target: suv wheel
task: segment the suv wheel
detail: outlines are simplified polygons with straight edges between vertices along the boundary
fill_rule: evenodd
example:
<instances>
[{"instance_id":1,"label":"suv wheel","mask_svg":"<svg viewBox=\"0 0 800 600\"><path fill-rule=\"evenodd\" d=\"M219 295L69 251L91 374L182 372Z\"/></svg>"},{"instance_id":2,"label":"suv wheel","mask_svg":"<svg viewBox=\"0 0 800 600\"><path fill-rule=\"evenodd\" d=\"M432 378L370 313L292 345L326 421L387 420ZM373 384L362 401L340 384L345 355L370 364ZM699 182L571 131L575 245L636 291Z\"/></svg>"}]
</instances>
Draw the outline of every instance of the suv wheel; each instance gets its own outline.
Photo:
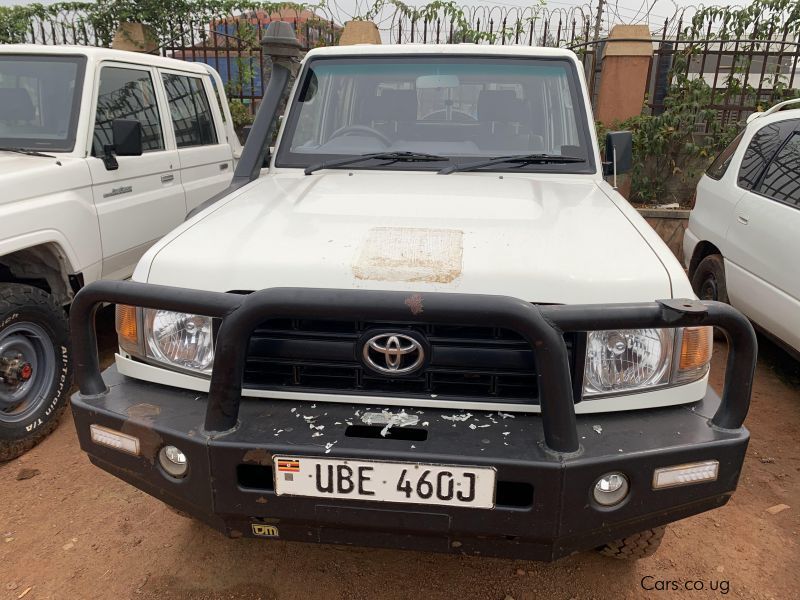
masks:
<instances>
[{"instance_id":1,"label":"suv wheel","mask_svg":"<svg viewBox=\"0 0 800 600\"><path fill-rule=\"evenodd\" d=\"M712 300L729 303L726 285L723 257L717 253L706 257L699 263L692 278L692 286L698 297L702 300Z\"/></svg>"},{"instance_id":2,"label":"suv wheel","mask_svg":"<svg viewBox=\"0 0 800 600\"><path fill-rule=\"evenodd\" d=\"M666 527L664 526L646 530L607 544L597 549L600 554L618 559L629 559L636 560L648 557L654 554L658 549L665 533Z\"/></svg>"},{"instance_id":3,"label":"suv wheel","mask_svg":"<svg viewBox=\"0 0 800 600\"><path fill-rule=\"evenodd\" d=\"M71 363L67 319L64 311L49 294L40 289L21 284L0 284L0 461L10 460L24 453L35 445L56 427L59 417L67 405L71 381Z\"/></svg>"}]
</instances>

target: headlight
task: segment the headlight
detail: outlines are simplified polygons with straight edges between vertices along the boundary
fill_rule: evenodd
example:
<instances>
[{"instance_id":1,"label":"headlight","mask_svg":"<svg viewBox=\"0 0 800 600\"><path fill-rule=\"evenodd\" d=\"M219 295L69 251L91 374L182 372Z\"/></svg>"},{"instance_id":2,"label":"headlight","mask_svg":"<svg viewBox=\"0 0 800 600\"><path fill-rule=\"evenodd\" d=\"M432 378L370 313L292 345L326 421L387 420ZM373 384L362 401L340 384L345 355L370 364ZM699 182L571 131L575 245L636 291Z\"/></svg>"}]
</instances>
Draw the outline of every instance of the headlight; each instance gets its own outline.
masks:
<instances>
[{"instance_id":1,"label":"headlight","mask_svg":"<svg viewBox=\"0 0 800 600\"><path fill-rule=\"evenodd\" d=\"M143 313L144 336L146 356L169 365L210 375L213 364L214 348L212 329L212 321L210 317L161 310L145 309Z\"/></svg>"},{"instance_id":2,"label":"headlight","mask_svg":"<svg viewBox=\"0 0 800 600\"><path fill-rule=\"evenodd\" d=\"M584 395L623 391L632 389L657 386L668 382L672 358L674 331L670 329L636 329L630 330L594 331L588 333L584 382Z\"/></svg>"},{"instance_id":3,"label":"headlight","mask_svg":"<svg viewBox=\"0 0 800 600\"><path fill-rule=\"evenodd\" d=\"M588 332L584 376L584 397L623 392L640 391L667 385L688 383L703 378L708 371L712 347L712 327L692 327L676 329L643 329L598 331Z\"/></svg>"}]
</instances>

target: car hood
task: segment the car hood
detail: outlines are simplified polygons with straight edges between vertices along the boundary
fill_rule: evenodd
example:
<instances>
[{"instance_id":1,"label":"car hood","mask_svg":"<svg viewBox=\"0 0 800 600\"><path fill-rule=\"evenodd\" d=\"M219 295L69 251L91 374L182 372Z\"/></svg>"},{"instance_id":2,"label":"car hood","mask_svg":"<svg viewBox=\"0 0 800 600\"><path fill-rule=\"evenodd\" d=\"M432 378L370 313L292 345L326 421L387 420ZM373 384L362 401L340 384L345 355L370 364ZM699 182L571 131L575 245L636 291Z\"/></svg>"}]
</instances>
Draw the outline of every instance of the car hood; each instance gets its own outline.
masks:
<instances>
[{"instance_id":1,"label":"car hood","mask_svg":"<svg viewBox=\"0 0 800 600\"><path fill-rule=\"evenodd\" d=\"M455 292L507 295L541 303L582 303L648 301L672 296L672 284L663 256L671 254L633 209L599 180L593 178L472 173L445 176L427 173L356 171L332 171L306 176L292 172L261 178L197 215L147 253L133 278L161 284L218 291L242 291L281 286Z\"/></svg>"},{"instance_id":2,"label":"car hood","mask_svg":"<svg viewBox=\"0 0 800 600\"><path fill-rule=\"evenodd\" d=\"M26 155L0 150L0 185L4 191L0 198L0 204L61 192L67 189L86 186L91 184L90 174L84 160L60 156L52 158Z\"/></svg>"}]
</instances>

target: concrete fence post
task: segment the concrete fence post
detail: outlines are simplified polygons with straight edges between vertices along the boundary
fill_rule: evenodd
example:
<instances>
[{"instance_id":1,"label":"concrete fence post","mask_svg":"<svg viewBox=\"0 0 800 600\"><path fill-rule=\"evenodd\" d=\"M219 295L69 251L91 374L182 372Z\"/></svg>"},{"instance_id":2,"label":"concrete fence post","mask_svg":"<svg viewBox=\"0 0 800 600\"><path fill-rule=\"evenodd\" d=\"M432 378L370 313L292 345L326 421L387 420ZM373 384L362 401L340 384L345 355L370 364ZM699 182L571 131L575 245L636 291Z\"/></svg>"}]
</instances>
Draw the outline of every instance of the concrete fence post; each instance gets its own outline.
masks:
<instances>
[{"instance_id":1,"label":"concrete fence post","mask_svg":"<svg viewBox=\"0 0 800 600\"><path fill-rule=\"evenodd\" d=\"M601 69L600 83L595 114L597 120L607 127L612 127L615 122L620 122L641 113L647 89L647 77L653 53L650 31L648 25L615 25L606 42Z\"/></svg>"},{"instance_id":2,"label":"concrete fence post","mask_svg":"<svg viewBox=\"0 0 800 600\"><path fill-rule=\"evenodd\" d=\"M380 34L376 24L370 21L364 21L354 20L346 23L339 41L339 45L372 44L381 44Z\"/></svg>"}]
</instances>

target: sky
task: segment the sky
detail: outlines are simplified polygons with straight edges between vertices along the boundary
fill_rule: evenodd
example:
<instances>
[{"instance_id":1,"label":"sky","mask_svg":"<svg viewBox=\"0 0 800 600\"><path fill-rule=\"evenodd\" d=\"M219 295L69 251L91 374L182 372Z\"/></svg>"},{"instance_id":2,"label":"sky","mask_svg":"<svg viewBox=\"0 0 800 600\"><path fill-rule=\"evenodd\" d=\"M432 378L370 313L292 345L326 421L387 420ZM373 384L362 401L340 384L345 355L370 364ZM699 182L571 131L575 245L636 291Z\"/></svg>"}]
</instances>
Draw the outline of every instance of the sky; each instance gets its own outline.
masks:
<instances>
[{"instance_id":1,"label":"sky","mask_svg":"<svg viewBox=\"0 0 800 600\"><path fill-rule=\"evenodd\" d=\"M645 23L649 21L651 25L661 25L667 17L674 15L679 9L700 4L712 5L741 6L748 3L748 0L698 0L698 2L684 2L676 0L608 0L606 3L610 16L615 17L613 22ZM375 0L326 0L326 4L335 9L335 14L346 16L365 12L366 8L372 6ZM568 9L575 6L581 6L595 14L598 0L545 0L545 4L548 9ZM460 0L459 4L466 6L505 6L524 7L538 3L524 0ZM0 0L0 6L7 6L33 3L25 0ZM426 0L405 0L410 6L421 6L426 4ZM52 4L55 0L39 0L40 4ZM317 0L305 0L309 4L315 4Z\"/></svg>"},{"instance_id":2,"label":"sky","mask_svg":"<svg viewBox=\"0 0 800 600\"><path fill-rule=\"evenodd\" d=\"M674 13L676 5L681 6L689 3L670 0L612 0L608 3L611 10L619 10L621 16L637 17L646 13L649 6L651 14L662 19ZM527 6L533 3L523 0L462 0L461 4L468 6L476 5ZM591 4L593 9L597 6L596 0L591 2L580 2L576 0L548 0L545 5L552 8ZM367 6L373 4L373 0L336 0L342 9L348 12L352 11L357 6ZM725 5L740 5L745 4L746 0L723 1L715 2L706 0L704 4ZM23 0L0 0L0 5L8 6L34 3ZM414 6L425 5L425 1L407 0L407 4ZM37 0L43 4L51 4L54 0ZM311 0L308 4L314 4Z\"/></svg>"}]
</instances>

